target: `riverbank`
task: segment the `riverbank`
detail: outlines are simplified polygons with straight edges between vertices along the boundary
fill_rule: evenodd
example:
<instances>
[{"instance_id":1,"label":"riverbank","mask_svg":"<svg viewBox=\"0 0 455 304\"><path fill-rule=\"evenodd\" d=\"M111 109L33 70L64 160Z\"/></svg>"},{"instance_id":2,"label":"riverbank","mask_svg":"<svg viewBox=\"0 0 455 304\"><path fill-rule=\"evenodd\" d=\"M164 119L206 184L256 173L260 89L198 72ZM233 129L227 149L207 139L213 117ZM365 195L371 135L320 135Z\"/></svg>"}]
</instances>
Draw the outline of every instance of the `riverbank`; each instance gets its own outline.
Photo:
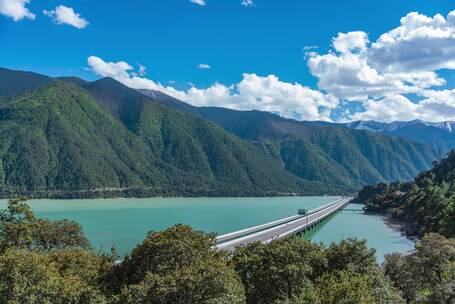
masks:
<instances>
[{"instance_id":1,"label":"riverbank","mask_svg":"<svg viewBox=\"0 0 455 304\"><path fill-rule=\"evenodd\" d=\"M107 199L112 198L186 198L209 197L217 198L228 197L284 197L307 196L326 196L326 193L319 191L307 191L304 193L289 192L271 191L259 191L255 190L247 191L235 191L231 190L221 191L217 190L197 189L186 190L170 189L148 188L96 188L98 189L76 190L48 190L28 191L6 190L0 191L0 199L5 199L23 196L32 199L94 199L103 198ZM346 193L334 193L330 195L343 195Z\"/></svg>"}]
</instances>

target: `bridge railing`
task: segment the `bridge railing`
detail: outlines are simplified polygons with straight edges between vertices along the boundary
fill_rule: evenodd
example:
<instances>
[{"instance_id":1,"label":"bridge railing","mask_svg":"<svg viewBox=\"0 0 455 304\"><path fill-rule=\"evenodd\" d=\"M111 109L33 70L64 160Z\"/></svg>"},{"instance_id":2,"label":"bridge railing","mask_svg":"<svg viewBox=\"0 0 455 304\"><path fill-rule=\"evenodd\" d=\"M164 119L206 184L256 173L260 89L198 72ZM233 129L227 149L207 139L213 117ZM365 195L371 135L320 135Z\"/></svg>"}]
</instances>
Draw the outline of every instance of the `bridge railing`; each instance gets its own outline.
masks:
<instances>
[{"instance_id":1,"label":"bridge railing","mask_svg":"<svg viewBox=\"0 0 455 304\"><path fill-rule=\"evenodd\" d=\"M272 228L295 220L301 218L308 216L326 209L338 203L345 198L342 198L337 200L314 209L310 210L304 215L296 215L264 224L259 225L230 233L219 236L215 239L216 244L220 244L224 242L230 241L246 235L251 234Z\"/></svg>"},{"instance_id":2,"label":"bridge railing","mask_svg":"<svg viewBox=\"0 0 455 304\"><path fill-rule=\"evenodd\" d=\"M287 222L292 221L304 216L300 215L295 215L286 218L263 224L251 227L230 233L218 236L215 240L216 240L216 244L217 244L238 238L239 237L248 234L260 231L271 228L272 227L283 224Z\"/></svg>"}]
</instances>

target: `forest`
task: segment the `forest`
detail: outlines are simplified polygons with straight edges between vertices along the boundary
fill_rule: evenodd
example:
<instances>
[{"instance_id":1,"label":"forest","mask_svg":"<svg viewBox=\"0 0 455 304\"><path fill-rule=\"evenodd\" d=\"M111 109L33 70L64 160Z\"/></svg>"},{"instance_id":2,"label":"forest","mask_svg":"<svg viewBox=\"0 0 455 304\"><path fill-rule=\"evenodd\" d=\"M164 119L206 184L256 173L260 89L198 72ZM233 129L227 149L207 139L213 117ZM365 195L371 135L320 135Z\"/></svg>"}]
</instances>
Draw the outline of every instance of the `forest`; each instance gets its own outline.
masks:
<instances>
[{"instance_id":1,"label":"forest","mask_svg":"<svg viewBox=\"0 0 455 304\"><path fill-rule=\"evenodd\" d=\"M400 224L407 235L418 237L422 236L426 233L436 232L448 237L455 237L455 151L451 151L445 159L435 162L432 169L421 173L411 182L396 182L388 184L382 183L372 186L367 186L360 191L354 202L360 203L364 204L364 210L371 213L378 213L386 215L391 221Z\"/></svg>"}]
</instances>

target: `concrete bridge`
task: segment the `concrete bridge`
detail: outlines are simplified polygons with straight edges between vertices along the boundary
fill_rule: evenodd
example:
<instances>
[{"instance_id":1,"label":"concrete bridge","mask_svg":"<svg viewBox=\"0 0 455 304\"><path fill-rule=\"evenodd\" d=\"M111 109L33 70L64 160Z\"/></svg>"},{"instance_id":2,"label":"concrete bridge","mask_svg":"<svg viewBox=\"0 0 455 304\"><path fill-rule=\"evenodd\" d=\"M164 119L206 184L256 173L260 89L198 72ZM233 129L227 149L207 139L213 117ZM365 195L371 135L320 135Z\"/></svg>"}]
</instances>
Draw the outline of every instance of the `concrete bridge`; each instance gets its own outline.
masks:
<instances>
[{"instance_id":1,"label":"concrete bridge","mask_svg":"<svg viewBox=\"0 0 455 304\"><path fill-rule=\"evenodd\" d=\"M303 232L317 225L331 215L347 206L353 198L351 197L345 197L343 198L310 211L303 215L296 215L261 225L256 226L238 231L218 236L216 239L216 248L231 251L235 249L236 247L258 241L265 243L268 243L276 239L278 239Z\"/></svg>"}]
</instances>

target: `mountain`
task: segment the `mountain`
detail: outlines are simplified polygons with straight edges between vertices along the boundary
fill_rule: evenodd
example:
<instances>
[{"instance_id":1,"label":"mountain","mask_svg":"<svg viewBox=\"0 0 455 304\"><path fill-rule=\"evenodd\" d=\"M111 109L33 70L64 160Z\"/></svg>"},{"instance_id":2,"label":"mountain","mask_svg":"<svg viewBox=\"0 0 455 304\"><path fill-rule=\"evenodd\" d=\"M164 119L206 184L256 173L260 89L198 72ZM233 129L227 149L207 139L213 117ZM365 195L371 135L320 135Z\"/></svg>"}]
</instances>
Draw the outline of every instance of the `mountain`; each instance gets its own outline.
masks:
<instances>
[{"instance_id":1,"label":"mountain","mask_svg":"<svg viewBox=\"0 0 455 304\"><path fill-rule=\"evenodd\" d=\"M353 130L343 126L331 125L322 125L311 122L302 122L283 118L272 113L257 111L239 111L222 108L210 107L195 107L179 101L174 98L155 91L141 91L156 101L164 105L179 109L213 121L228 131L255 144L282 163L287 170L304 179L337 185L346 191L355 191L364 185L387 181L402 180L410 180L419 172L430 168L433 161L441 158L442 154L438 151L424 144L374 133L363 130Z\"/></svg>"},{"instance_id":2,"label":"mountain","mask_svg":"<svg viewBox=\"0 0 455 304\"><path fill-rule=\"evenodd\" d=\"M0 191L3 195L23 193L39 196L67 197L96 196L111 192L117 195L269 195L280 193L294 193L319 194L324 185L303 180L284 170L280 163L255 146L232 135L209 121L157 104L144 95L126 87L111 78L87 84L87 90L70 82L56 80L44 87L11 97L0 99Z\"/></svg>"},{"instance_id":3,"label":"mountain","mask_svg":"<svg viewBox=\"0 0 455 304\"><path fill-rule=\"evenodd\" d=\"M448 237L455 237L455 151L451 151L447 158L435 163L431 170L422 172L411 182L405 183L396 182L391 184L380 184L373 186L367 186L359 192L355 202L364 204L364 208L367 212L387 214L392 220L396 220L404 226L404 230L408 235L421 236L426 233L433 232L440 233Z\"/></svg>"},{"instance_id":4,"label":"mountain","mask_svg":"<svg viewBox=\"0 0 455 304\"><path fill-rule=\"evenodd\" d=\"M439 149L442 153L446 153L455 147L455 122L448 121L433 123L420 120L414 120L412 121L397 121L390 123L386 123L374 121L357 121L336 125L343 127L360 130L367 130L388 135L407 139L431 145Z\"/></svg>"},{"instance_id":5,"label":"mountain","mask_svg":"<svg viewBox=\"0 0 455 304\"><path fill-rule=\"evenodd\" d=\"M39 74L31 72L27 72L11 70L10 69L0 68L0 96L7 96L15 94L19 94L31 90L33 90L53 82L52 78Z\"/></svg>"},{"instance_id":6,"label":"mountain","mask_svg":"<svg viewBox=\"0 0 455 304\"><path fill-rule=\"evenodd\" d=\"M265 195L280 193L321 194L352 193L368 184L398 180L409 180L420 171L430 168L433 161L440 158L441 154L426 145L370 132L335 126L326 126L286 119L270 113L257 111L240 111L211 107L195 107L158 91L135 91L110 78L90 82L74 77L53 79L43 76L43 82L28 80L27 76L38 77L26 72L12 71L5 74L11 84L16 77L25 83L10 88L4 83L0 83L0 92L8 91L10 95L0 98L0 128L5 140L0 146L0 183L2 191L35 192L39 190L69 196L70 190L77 196L111 192L122 195Z\"/></svg>"}]
</instances>

